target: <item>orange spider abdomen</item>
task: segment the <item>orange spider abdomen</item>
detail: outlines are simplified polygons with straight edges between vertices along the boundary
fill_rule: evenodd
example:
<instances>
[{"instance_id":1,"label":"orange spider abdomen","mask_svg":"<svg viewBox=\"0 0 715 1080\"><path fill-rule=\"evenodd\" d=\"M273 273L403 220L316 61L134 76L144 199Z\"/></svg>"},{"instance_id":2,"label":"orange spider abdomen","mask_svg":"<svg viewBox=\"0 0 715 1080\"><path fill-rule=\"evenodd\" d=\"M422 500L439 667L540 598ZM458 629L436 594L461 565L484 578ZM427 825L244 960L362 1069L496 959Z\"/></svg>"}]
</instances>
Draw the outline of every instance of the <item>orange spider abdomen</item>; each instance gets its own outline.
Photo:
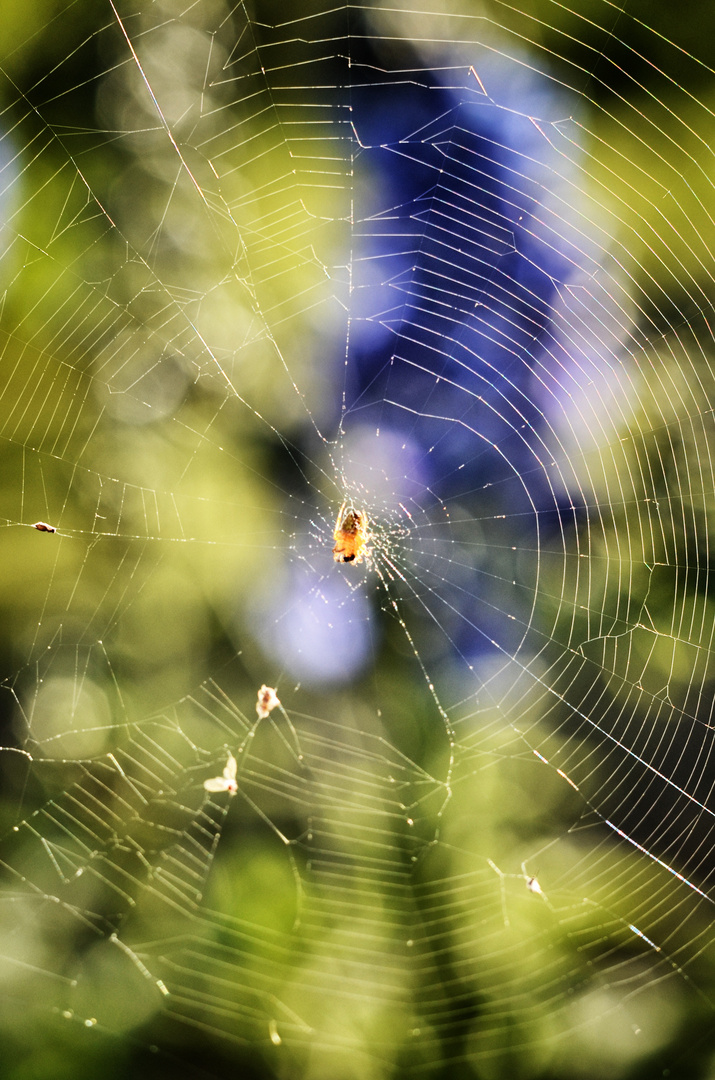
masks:
<instances>
[{"instance_id":1,"label":"orange spider abdomen","mask_svg":"<svg viewBox=\"0 0 715 1080\"><path fill-rule=\"evenodd\" d=\"M366 552L367 530L367 514L344 504L340 511L335 525L333 554L335 561L344 563L353 562L357 563L361 562Z\"/></svg>"}]
</instances>

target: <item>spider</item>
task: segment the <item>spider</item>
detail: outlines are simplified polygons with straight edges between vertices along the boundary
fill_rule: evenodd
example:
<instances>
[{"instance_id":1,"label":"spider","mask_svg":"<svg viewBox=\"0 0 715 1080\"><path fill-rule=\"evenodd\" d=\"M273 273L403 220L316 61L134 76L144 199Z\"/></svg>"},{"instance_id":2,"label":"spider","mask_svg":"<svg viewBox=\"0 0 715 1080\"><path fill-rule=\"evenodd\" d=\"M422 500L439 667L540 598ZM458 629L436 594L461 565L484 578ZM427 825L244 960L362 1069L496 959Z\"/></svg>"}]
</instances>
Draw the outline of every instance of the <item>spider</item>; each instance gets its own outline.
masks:
<instances>
[{"instance_id":1,"label":"spider","mask_svg":"<svg viewBox=\"0 0 715 1080\"><path fill-rule=\"evenodd\" d=\"M368 529L368 518L366 512L357 510L344 502L338 514L334 531L335 545L333 549L334 561L342 563L360 563L368 552L366 547L369 536Z\"/></svg>"}]
</instances>

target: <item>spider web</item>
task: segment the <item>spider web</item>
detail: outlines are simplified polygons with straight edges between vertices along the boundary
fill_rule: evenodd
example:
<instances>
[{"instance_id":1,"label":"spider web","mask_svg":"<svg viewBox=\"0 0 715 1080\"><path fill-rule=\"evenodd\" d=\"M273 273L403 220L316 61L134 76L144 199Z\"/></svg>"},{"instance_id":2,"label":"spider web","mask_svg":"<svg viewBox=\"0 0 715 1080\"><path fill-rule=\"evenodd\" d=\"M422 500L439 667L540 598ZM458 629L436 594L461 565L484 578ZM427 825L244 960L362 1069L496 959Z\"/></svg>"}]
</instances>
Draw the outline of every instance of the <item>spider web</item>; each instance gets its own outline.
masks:
<instances>
[{"instance_id":1,"label":"spider web","mask_svg":"<svg viewBox=\"0 0 715 1080\"><path fill-rule=\"evenodd\" d=\"M256 1075L387 1077L400 1075L621 1076L707 1058L712 996L712 625L709 555L713 428L711 71L664 9L622 10L610 4L397 6L107 0L6 8L2 33L1 245L2 627L2 972L9 1076L32 1054L37 1076L222 1074L237 1065ZM366 519L362 562L336 564L333 533L347 507ZM262 716L255 694L268 683L281 702ZM237 789L214 790L234 758Z\"/></svg>"}]
</instances>

